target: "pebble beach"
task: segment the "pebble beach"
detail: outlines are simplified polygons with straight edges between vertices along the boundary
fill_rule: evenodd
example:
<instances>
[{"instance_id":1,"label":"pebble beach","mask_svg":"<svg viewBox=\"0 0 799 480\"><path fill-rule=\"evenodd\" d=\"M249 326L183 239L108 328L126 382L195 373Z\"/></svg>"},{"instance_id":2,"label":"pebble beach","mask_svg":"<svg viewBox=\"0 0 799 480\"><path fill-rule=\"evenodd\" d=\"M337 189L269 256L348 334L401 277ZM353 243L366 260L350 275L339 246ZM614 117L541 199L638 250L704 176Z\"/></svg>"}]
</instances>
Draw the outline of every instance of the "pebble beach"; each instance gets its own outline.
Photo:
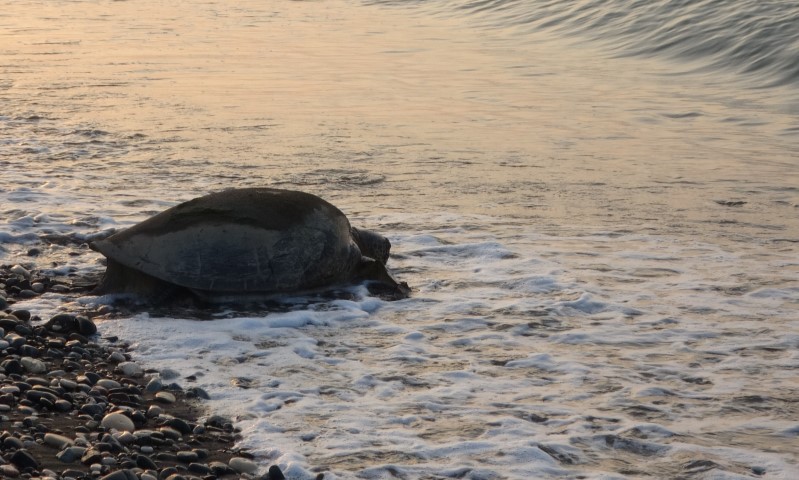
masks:
<instances>
[{"instance_id":1,"label":"pebble beach","mask_svg":"<svg viewBox=\"0 0 799 480\"><path fill-rule=\"evenodd\" d=\"M172 370L146 370L131 360L125 339L98 336L96 325L88 316L99 312L59 313L45 321L34 312L13 307L17 301L51 291L64 293L82 289L29 271L19 264L0 269L0 436L0 478L139 480L223 479L244 478L276 480L284 478L279 468L275 466L258 476L259 467L247 452L234 448L238 435L230 420L210 413L201 404L209 395L200 388L184 388L180 372Z\"/></svg>"}]
</instances>

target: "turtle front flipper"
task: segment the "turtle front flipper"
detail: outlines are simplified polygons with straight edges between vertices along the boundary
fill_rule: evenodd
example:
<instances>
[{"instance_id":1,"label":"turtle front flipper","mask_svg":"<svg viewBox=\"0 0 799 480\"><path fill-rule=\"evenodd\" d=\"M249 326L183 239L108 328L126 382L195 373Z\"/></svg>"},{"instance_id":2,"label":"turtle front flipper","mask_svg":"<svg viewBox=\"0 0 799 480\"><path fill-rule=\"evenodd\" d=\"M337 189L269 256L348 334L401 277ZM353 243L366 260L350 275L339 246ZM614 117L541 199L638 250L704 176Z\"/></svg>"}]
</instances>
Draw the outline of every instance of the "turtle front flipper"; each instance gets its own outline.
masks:
<instances>
[{"instance_id":1,"label":"turtle front flipper","mask_svg":"<svg viewBox=\"0 0 799 480\"><path fill-rule=\"evenodd\" d=\"M363 256L357 268L357 280L367 281L367 287L371 294L378 296L385 299L394 300L406 298L410 295L411 290L406 282L399 282L392 276L383 263L370 257Z\"/></svg>"}]
</instances>

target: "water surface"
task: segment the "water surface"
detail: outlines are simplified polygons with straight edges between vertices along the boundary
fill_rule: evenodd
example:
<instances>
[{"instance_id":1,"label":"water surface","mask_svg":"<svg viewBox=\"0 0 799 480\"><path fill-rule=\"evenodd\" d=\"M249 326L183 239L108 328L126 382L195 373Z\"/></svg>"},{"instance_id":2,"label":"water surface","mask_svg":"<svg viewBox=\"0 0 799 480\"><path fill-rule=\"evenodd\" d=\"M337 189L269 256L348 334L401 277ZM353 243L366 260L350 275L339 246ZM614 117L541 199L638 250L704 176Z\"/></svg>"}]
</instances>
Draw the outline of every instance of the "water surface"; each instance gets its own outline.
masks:
<instances>
[{"instance_id":1,"label":"water surface","mask_svg":"<svg viewBox=\"0 0 799 480\"><path fill-rule=\"evenodd\" d=\"M239 419L244 446L299 478L451 478L794 478L799 474L797 404L799 273L799 187L795 8L784 2L374 2L112 2L68 2L1 2L0 24L0 262L29 263L64 274L101 271L100 259L82 243L94 235L128 226L180 201L223 188L266 185L306 190L323 196L345 211L355 225L378 230L392 238L394 272L415 287L412 299L387 304L356 288L354 300L314 303L299 301L288 311L207 322L139 316L104 321L99 328L135 342L137 360L149 366L177 368L213 395L208 407ZM50 294L27 304L41 313L73 308L76 300ZM24 254L34 244L45 254L35 259Z\"/></svg>"}]
</instances>

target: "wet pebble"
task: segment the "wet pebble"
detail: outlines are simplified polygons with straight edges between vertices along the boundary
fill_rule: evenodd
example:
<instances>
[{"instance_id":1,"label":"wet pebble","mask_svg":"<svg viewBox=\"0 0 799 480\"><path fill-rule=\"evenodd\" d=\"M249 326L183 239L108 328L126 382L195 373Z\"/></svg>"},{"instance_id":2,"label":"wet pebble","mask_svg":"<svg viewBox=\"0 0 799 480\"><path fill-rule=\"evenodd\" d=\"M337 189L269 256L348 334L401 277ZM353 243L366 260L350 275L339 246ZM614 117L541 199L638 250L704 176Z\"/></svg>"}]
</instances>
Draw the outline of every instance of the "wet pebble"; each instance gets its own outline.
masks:
<instances>
[{"instance_id":1,"label":"wet pebble","mask_svg":"<svg viewBox=\"0 0 799 480\"><path fill-rule=\"evenodd\" d=\"M22 366L27 372L37 374L46 372L47 368L46 364L42 361L34 358L28 357L23 357L19 359Z\"/></svg>"},{"instance_id":2,"label":"wet pebble","mask_svg":"<svg viewBox=\"0 0 799 480\"><path fill-rule=\"evenodd\" d=\"M143 368L137 364L133 362L126 362L122 361L124 362L118 364L117 369L124 375L136 378L143 376L144 372Z\"/></svg>"},{"instance_id":3,"label":"wet pebble","mask_svg":"<svg viewBox=\"0 0 799 480\"><path fill-rule=\"evenodd\" d=\"M234 470L239 473L244 473L251 474L256 472L258 468L257 464L245 458L241 457L232 457L229 462L229 466Z\"/></svg>"},{"instance_id":4,"label":"wet pebble","mask_svg":"<svg viewBox=\"0 0 799 480\"><path fill-rule=\"evenodd\" d=\"M84 447L73 446L64 449L57 454L58 460L64 463L72 463L80 459L85 454L87 449Z\"/></svg>"},{"instance_id":5,"label":"wet pebble","mask_svg":"<svg viewBox=\"0 0 799 480\"><path fill-rule=\"evenodd\" d=\"M155 400L163 404L171 404L176 401L176 397L171 392L162 391L155 394Z\"/></svg>"},{"instance_id":6,"label":"wet pebble","mask_svg":"<svg viewBox=\"0 0 799 480\"><path fill-rule=\"evenodd\" d=\"M65 436L53 433L46 433L43 438L44 444L52 447L62 449L72 445L74 442L73 440Z\"/></svg>"},{"instance_id":7,"label":"wet pebble","mask_svg":"<svg viewBox=\"0 0 799 480\"><path fill-rule=\"evenodd\" d=\"M133 432L135 430L135 426L132 420L124 414L114 412L106 415L101 421L101 425L108 430L112 430Z\"/></svg>"}]
</instances>

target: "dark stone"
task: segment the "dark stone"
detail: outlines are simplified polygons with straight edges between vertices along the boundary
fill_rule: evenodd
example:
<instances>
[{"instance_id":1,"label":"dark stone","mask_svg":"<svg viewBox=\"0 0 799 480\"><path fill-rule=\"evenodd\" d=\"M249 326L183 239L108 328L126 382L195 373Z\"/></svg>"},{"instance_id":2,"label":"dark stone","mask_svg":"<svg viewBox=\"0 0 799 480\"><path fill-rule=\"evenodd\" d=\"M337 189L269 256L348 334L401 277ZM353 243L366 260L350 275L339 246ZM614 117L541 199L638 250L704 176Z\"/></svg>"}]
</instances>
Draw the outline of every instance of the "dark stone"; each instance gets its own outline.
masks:
<instances>
[{"instance_id":1,"label":"dark stone","mask_svg":"<svg viewBox=\"0 0 799 480\"><path fill-rule=\"evenodd\" d=\"M165 468L159 472L159 478L163 478L161 479L167 478L178 473L178 472L177 468L173 467L168 467L166 468Z\"/></svg>"},{"instance_id":2,"label":"dark stone","mask_svg":"<svg viewBox=\"0 0 799 480\"><path fill-rule=\"evenodd\" d=\"M14 329L15 332L25 337L28 337L33 335L34 333L33 329L29 326L21 323L18 323Z\"/></svg>"},{"instance_id":3,"label":"dark stone","mask_svg":"<svg viewBox=\"0 0 799 480\"><path fill-rule=\"evenodd\" d=\"M10 332L14 330L16 326L20 323L19 321L11 318L0 318L0 329L1 327L4 331L8 331Z\"/></svg>"},{"instance_id":4,"label":"dark stone","mask_svg":"<svg viewBox=\"0 0 799 480\"><path fill-rule=\"evenodd\" d=\"M212 473L212 469L205 465L198 463L191 463L188 467L188 471L194 474L201 475L207 475Z\"/></svg>"},{"instance_id":5,"label":"dark stone","mask_svg":"<svg viewBox=\"0 0 799 480\"><path fill-rule=\"evenodd\" d=\"M135 461L137 467L144 469L157 469L158 467L156 463L146 455L141 454L136 456Z\"/></svg>"},{"instance_id":6,"label":"dark stone","mask_svg":"<svg viewBox=\"0 0 799 480\"><path fill-rule=\"evenodd\" d=\"M77 319L77 332L82 335L87 336L93 335L97 333L97 328L95 324L89 319L80 315Z\"/></svg>"},{"instance_id":7,"label":"dark stone","mask_svg":"<svg viewBox=\"0 0 799 480\"><path fill-rule=\"evenodd\" d=\"M271 465L267 473L261 480L285 480L285 476L277 465Z\"/></svg>"},{"instance_id":8,"label":"dark stone","mask_svg":"<svg viewBox=\"0 0 799 480\"><path fill-rule=\"evenodd\" d=\"M190 463L195 462L199 460L199 456L196 452L190 451L179 451L176 455L178 461L185 463Z\"/></svg>"},{"instance_id":9,"label":"dark stone","mask_svg":"<svg viewBox=\"0 0 799 480\"><path fill-rule=\"evenodd\" d=\"M70 478L79 479L88 478L86 473L82 471L78 470L71 469L67 469L62 472L62 478Z\"/></svg>"},{"instance_id":10,"label":"dark stone","mask_svg":"<svg viewBox=\"0 0 799 480\"><path fill-rule=\"evenodd\" d=\"M26 397L30 400L34 402L40 402L44 400L48 401L50 404L54 404L58 400L57 396L45 391L39 390L31 390L26 393Z\"/></svg>"},{"instance_id":11,"label":"dark stone","mask_svg":"<svg viewBox=\"0 0 799 480\"><path fill-rule=\"evenodd\" d=\"M96 403L88 403L83 405L80 409L81 413L85 413L86 415L90 415L93 417L96 415L102 415L105 411L105 407Z\"/></svg>"},{"instance_id":12,"label":"dark stone","mask_svg":"<svg viewBox=\"0 0 799 480\"><path fill-rule=\"evenodd\" d=\"M102 458L102 453L98 450L92 448L87 451L81 458L81 463L88 465L95 463L99 463Z\"/></svg>"},{"instance_id":13,"label":"dark stone","mask_svg":"<svg viewBox=\"0 0 799 480\"><path fill-rule=\"evenodd\" d=\"M164 424L172 428L173 428L179 432L184 435L190 434L192 431L192 426L185 421L179 418L171 418Z\"/></svg>"},{"instance_id":14,"label":"dark stone","mask_svg":"<svg viewBox=\"0 0 799 480\"><path fill-rule=\"evenodd\" d=\"M22 441L18 438L11 436L5 438L2 442L4 449L16 449L14 450L22 449L24 446Z\"/></svg>"},{"instance_id":15,"label":"dark stone","mask_svg":"<svg viewBox=\"0 0 799 480\"><path fill-rule=\"evenodd\" d=\"M11 312L11 314L21 321L24 322L29 322L31 318L31 312L27 310L18 309L20 310L15 310Z\"/></svg>"},{"instance_id":16,"label":"dark stone","mask_svg":"<svg viewBox=\"0 0 799 480\"><path fill-rule=\"evenodd\" d=\"M100 480L138 480L138 476L136 474L133 470L123 469L125 470L119 470L108 474L100 478Z\"/></svg>"},{"instance_id":17,"label":"dark stone","mask_svg":"<svg viewBox=\"0 0 799 480\"><path fill-rule=\"evenodd\" d=\"M205 400L210 400L210 395L203 389L199 387L192 387L186 390L186 396L189 398L197 398Z\"/></svg>"},{"instance_id":18,"label":"dark stone","mask_svg":"<svg viewBox=\"0 0 799 480\"><path fill-rule=\"evenodd\" d=\"M222 462L216 461L210 463L209 467L210 467L214 475L221 477L227 475L232 475L237 473L226 464Z\"/></svg>"},{"instance_id":19,"label":"dark stone","mask_svg":"<svg viewBox=\"0 0 799 480\"><path fill-rule=\"evenodd\" d=\"M23 449L18 450L11 456L10 461L16 466L22 470L27 468L38 469L40 466L39 462L27 451Z\"/></svg>"},{"instance_id":20,"label":"dark stone","mask_svg":"<svg viewBox=\"0 0 799 480\"><path fill-rule=\"evenodd\" d=\"M54 316L44 325L47 330L57 333L67 335L78 330L76 316L71 314L62 313Z\"/></svg>"},{"instance_id":21,"label":"dark stone","mask_svg":"<svg viewBox=\"0 0 799 480\"><path fill-rule=\"evenodd\" d=\"M0 367L2 367L6 374L20 374L24 372L24 369L22 365L18 360L14 359L8 359L0 363Z\"/></svg>"}]
</instances>

